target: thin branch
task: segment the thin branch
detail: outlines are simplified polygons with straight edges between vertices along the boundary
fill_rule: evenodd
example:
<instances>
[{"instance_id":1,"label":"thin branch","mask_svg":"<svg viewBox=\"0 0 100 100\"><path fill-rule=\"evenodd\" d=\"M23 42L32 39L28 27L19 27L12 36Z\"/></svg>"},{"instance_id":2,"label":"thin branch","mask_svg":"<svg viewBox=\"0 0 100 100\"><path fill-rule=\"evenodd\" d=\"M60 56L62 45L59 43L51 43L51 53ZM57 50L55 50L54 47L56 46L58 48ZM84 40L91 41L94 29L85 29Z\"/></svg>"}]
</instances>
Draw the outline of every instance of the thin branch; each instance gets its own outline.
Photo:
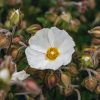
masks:
<instances>
[{"instance_id":1,"label":"thin branch","mask_svg":"<svg viewBox=\"0 0 100 100\"><path fill-rule=\"evenodd\" d=\"M11 48L11 47L13 36L15 32L16 28L16 24L14 27L13 25L12 32L10 40L10 43L6 53L8 56Z\"/></svg>"},{"instance_id":2,"label":"thin branch","mask_svg":"<svg viewBox=\"0 0 100 100\"><path fill-rule=\"evenodd\" d=\"M81 95L79 90L77 89L74 90L76 91L78 98L78 100L81 100Z\"/></svg>"}]
</instances>

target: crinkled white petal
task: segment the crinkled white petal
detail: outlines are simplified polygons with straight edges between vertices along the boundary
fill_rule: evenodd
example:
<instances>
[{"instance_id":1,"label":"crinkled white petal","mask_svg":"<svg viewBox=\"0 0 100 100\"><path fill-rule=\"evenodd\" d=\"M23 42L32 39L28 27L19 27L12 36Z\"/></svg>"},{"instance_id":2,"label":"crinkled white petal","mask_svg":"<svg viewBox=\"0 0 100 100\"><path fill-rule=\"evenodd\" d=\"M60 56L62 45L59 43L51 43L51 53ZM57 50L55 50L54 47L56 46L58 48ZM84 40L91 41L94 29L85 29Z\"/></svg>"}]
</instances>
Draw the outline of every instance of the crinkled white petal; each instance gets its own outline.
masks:
<instances>
[{"instance_id":1,"label":"crinkled white petal","mask_svg":"<svg viewBox=\"0 0 100 100\"><path fill-rule=\"evenodd\" d=\"M45 59L45 54L41 53L42 52L38 52L34 50L32 50L29 46L25 51L28 62L30 66L30 67L38 69L45 69L45 67L49 61Z\"/></svg>"},{"instance_id":2,"label":"crinkled white petal","mask_svg":"<svg viewBox=\"0 0 100 100\"><path fill-rule=\"evenodd\" d=\"M70 63L72 59L72 55L74 52L75 51L73 47L72 49L70 49L65 55L64 53L63 61L63 65L66 65Z\"/></svg>"},{"instance_id":3,"label":"crinkled white petal","mask_svg":"<svg viewBox=\"0 0 100 100\"><path fill-rule=\"evenodd\" d=\"M75 44L73 40L66 40L68 39L64 40L60 46L59 47L59 51L64 54L69 50L74 48Z\"/></svg>"},{"instance_id":4,"label":"crinkled white petal","mask_svg":"<svg viewBox=\"0 0 100 100\"><path fill-rule=\"evenodd\" d=\"M51 28L50 30L49 28L48 35L48 39L51 46L52 47L54 47L54 33Z\"/></svg>"},{"instance_id":5,"label":"crinkled white petal","mask_svg":"<svg viewBox=\"0 0 100 100\"><path fill-rule=\"evenodd\" d=\"M46 53L46 49L43 48L39 46L32 44L34 45L30 45L30 48L33 50L38 51L36 52Z\"/></svg>"},{"instance_id":6,"label":"crinkled white petal","mask_svg":"<svg viewBox=\"0 0 100 100\"><path fill-rule=\"evenodd\" d=\"M24 70L19 72L14 72L11 79L13 81L17 81L18 80L22 81L29 77L31 75L27 74Z\"/></svg>"},{"instance_id":7,"label":"crinkled white petal","mask_svg":"<svg viewBox=\"0 0 100 100\"><path fill-rule=\"evenodd\" d=\"M29 45L32 46L33 44L33 49L35 49L39 50L38 48L42 49L41 50L45 50L46 51L49 46L50 48L50 44L48 38L48 33L49 29L47 28L43 28L45 29L40 30L33 36L29 39Z\"/></svg>"},{"instance_id":8,"label":"crinkled white petal","mask_svg":"<svg viewBox=\"0 0 100 100\"><path fill-rule=\"evenodd\" d=\"M59 47L62 45L63 42L66 40L67 43L70 43L70 41L73 41L73 39L71 38L71 36L65 31L64 30L61 30L55 27L53 27L51 29L53 31L54 34L53 35L54 35L54 44L55 44L54 46ZM70 45L73 45L72 43ZM75 44L74 45L75 45Z\"/></svg>"},{"instance_id":9,"label":"crinkled white petal","mask_svg":"<svg viewBox=\"0 0 100 100\"><path fill-rule=\"evenodd\" d=\"M58 57L56 60L52 61L48 61L50 62L46 65L46 69L51 69L56 70L63 65L63 56Z\"/></svg>"}]
</instances>

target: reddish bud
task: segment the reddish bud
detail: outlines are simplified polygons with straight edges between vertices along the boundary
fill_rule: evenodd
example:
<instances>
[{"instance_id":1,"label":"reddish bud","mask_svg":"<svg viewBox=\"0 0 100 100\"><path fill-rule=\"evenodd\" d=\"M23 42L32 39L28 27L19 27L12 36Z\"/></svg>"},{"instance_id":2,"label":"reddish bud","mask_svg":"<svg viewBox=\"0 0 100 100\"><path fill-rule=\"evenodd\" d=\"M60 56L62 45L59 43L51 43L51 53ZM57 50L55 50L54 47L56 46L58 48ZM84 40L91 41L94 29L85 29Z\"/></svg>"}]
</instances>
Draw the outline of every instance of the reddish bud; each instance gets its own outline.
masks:
<instances>
[{"instance_id":1,"label":"reddish bud","mask_svg":"<svg viewBox=\"0 0 100 100\"><path fill-rule=\"evenodd\" d=\"M52 74L46 76L45 78L45 82L48 88L49 86L50 90L51 88L57 85L58 80L58 76L56 74L52 73Z\"/></svg>"},{"instance_id":2,"label":"reddish bud","mask_svg":"<svg viewBox=\"0 0 100 100\"><path fill-rule=\"evenodd\" d=\"M92 90L93 92L96 87L97 85L97 80L93 77L88 77L84 80L84 84L86 88L92 92Z\"/></svg>"},{"instance_id":3,"label":"reddish bud","mask_svg":"<svg viewBox=\"0 0 100 100\"><path fill-rule=\"evenodd\" d=\"M30 79L26 79L24 82L26 90L33 93L33 94L38 95L41 93L41 89L40 88L34 80Z\"/></svg>"}]
</instances>

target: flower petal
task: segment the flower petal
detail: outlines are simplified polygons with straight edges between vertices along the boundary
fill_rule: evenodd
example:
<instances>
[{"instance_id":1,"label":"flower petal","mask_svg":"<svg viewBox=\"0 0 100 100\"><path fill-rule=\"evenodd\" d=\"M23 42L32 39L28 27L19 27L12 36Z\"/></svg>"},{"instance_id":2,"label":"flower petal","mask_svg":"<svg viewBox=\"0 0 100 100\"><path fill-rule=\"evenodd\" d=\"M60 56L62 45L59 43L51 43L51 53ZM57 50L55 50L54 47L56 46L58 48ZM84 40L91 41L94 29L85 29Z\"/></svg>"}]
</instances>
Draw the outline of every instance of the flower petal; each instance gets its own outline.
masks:
<instances>
[{"instance_id":1,"label":"flower petal","mask_svg":"<svg viewBox=\"0 0 100 100\"><path fill-rule=\"evenodd\" d=\"M30 45L30 47L31 49L42 53L46 53L46 50L43 48L42 48L39 46L32 44L34 45Z\"/></svg>"},{"instance_id":2,"label":"flower petal","mask_svg":"<svg viewBox=\"0 0 100 100\"><path fill-rule=\"evenodd\" d=\"M75 51L73 47L72 49L68 50L68 51L65 55L64 53L63 61L63 65L66 65L70 63L72 58L72 55L74 52Z\"/></svg>"},{"instance_id":3,"label":"flower petal","mask_svg":"<svg viewBox=\"0 0 100 100\"><path fill-rule=\"evenodd\" d=\"M33 47L34 49L38 48L41 48L42 51L42 49L46 51L49 46L50 48L50 44L48 38L48 33L49 29L47 28L43 28L45 29L40 30L33 36L29 39L29 45L32 45L30 46L35 45ZM38 49L38 50L39 50L40 49Z\"/></svg>"},{"instance_id":4,"label":"flower petal","mask_svg":"<svg viewBox=\"0 0 100 100\"><path fill-rule=\"evenodd\" d=\"M24 70L22 71L13 73L11 80L14 81L18 80L22 81L29 77L31 75L27 74Z\"/></svg>"},{"instance_id":5,"label":"flower petal","mask_svg":"<svg viewBox=\"0 0 100 100\"><path fill-rule=\"evenodd\" d=\"M69 40L65 39L62 43L59 48L59 51L62 53L66 53L69 49L74 48L75 44L72 40Z\"/></svg>"},{"instance_id":6,"label":"flower petal","mask_svg":"<svg viewBox=\"0 0 100 100\"><path fill-rule=\"evenodd\" d=\"M54 61L50 61L46 66L46 69L51 69L56 70L63 65L63 57L61 56L59 57Z\"/></svg>"},{"instance_id":7,"label":"flower petal","mask_svg":"<svg viewBox=\"0 0 100 100\"><path fill-rule=\"evenodd\" d=\"M48 61L46 60L45 59L45 54L41 53L31 49L29 46L25 51L28 62L30 66L30 67L38 69L45 69L46 64L47 66Z\"/></svg>"},{"instance_id":8,"label":"flower petal","mask_svg":"<svg viewBox=\"0 0 100 100\"><path fill-rule=\"evenodd\" d=\"M51 28L48 32L48 36L49 42L51 45L51 47L54 47L54 34Z\"/></svg>"},{"instance_id":9,"label":"flower petal","mask_svg":"<svg viewBox=\"0 0 100 100\"><path fill-rule=\"evenodd\" d=\"M60 51L64 53L69 49L70 49L70 48L75 46L75 44L73 40L69 34L65 31L63 30L59 30L58 28L54 27L52 27L51 30L53 31L54 35L54 43L55 47L62 49Z\"/></svg>"}]
</instances>

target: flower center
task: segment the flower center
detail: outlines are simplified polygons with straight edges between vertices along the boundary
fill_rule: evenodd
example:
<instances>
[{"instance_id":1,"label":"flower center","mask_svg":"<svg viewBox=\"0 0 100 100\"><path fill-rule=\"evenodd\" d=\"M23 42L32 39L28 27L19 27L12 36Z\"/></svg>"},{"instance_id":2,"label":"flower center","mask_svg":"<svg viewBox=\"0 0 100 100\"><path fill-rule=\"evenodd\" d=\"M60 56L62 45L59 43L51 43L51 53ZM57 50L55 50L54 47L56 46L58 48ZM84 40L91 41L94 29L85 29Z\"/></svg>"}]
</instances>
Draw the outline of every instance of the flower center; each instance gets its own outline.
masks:
<instances>
[{"instance_id":1,"label":"flower center","mask_svg":"<svg viewBox=\"0 0 100 100\"><path fill-rule=\"evenodd\" d=\"M57 48L50 48L47 50L46 57L46 58L53 61L54 60L59 56L59 52Z\"/></svg>"}]
</instances>

